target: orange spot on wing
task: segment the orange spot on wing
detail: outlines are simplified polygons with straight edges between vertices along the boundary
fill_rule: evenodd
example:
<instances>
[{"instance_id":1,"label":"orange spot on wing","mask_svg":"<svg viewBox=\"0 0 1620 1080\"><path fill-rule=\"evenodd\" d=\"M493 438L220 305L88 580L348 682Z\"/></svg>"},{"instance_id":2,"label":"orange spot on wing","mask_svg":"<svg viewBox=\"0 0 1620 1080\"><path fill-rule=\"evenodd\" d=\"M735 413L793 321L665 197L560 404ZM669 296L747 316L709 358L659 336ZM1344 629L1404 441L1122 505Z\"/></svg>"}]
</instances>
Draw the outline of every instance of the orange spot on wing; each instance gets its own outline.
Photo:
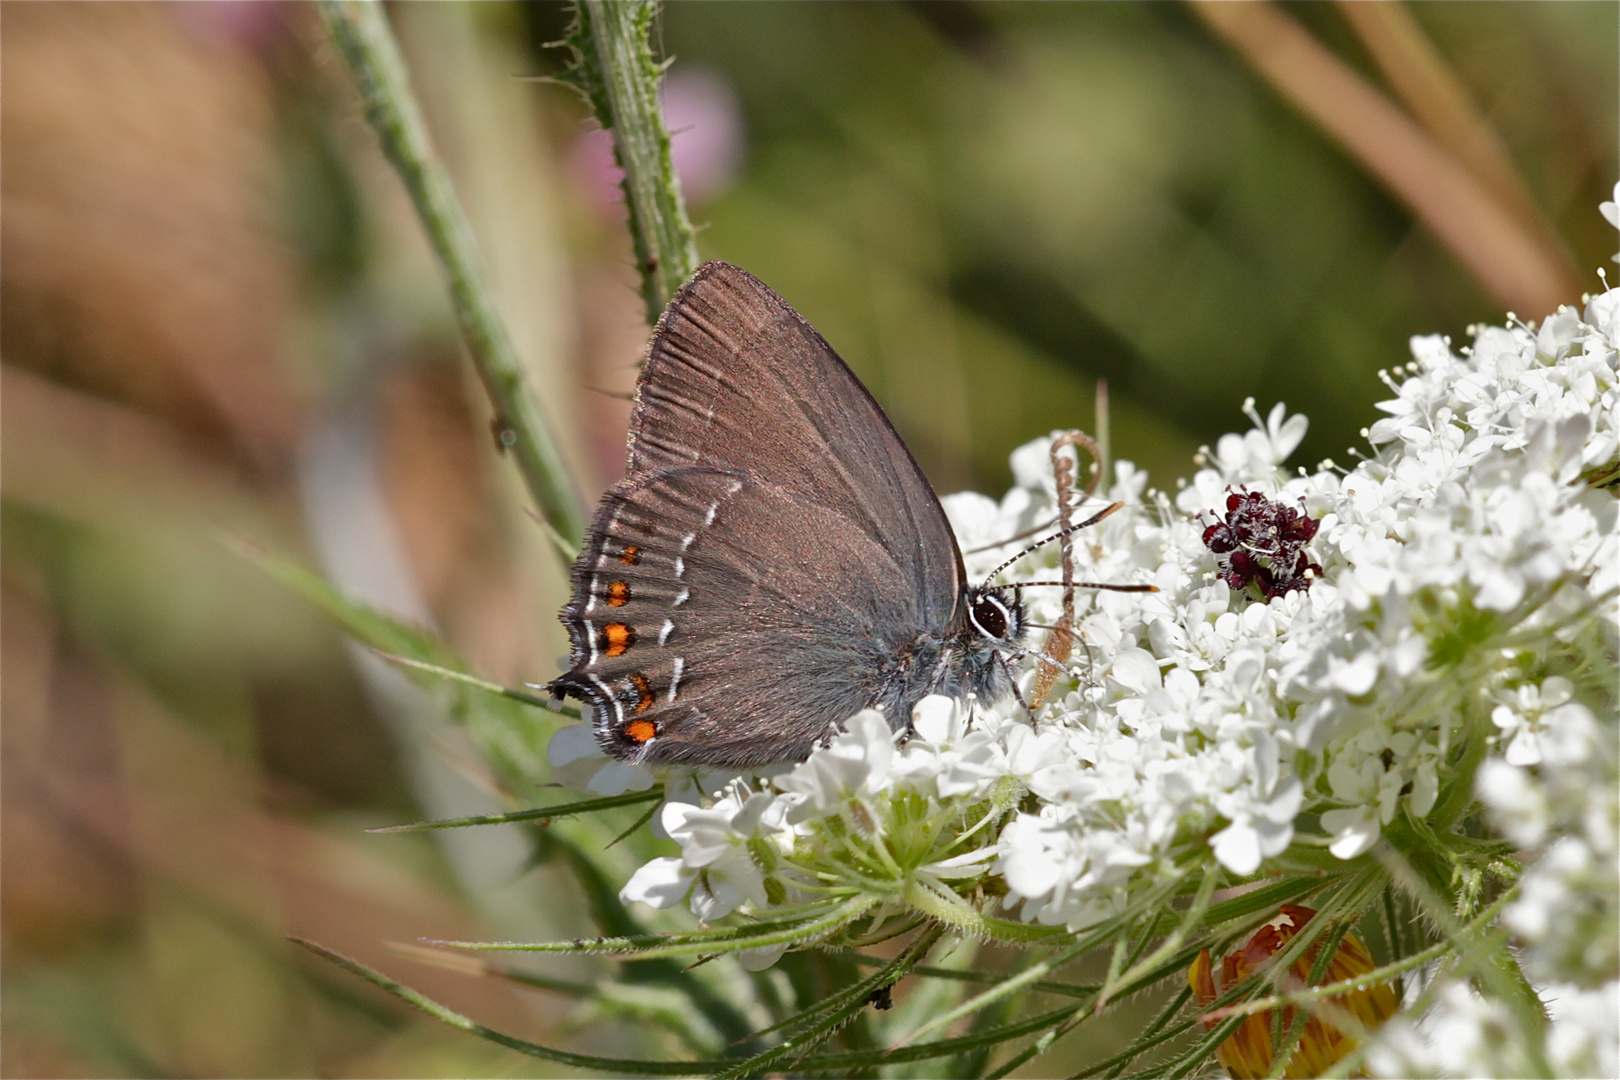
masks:
<instances>
[{"instance_id":1,"label":"orange spot on wing","mask_svg":"<svg viewBox=\"0 0 1620 1080\"><path fill-rule=\"evenodd\" d=\"M631 676L631 681L638 693L639 697L638 701L634 708L637 713L644 712L654 704L654 696L649 683L644 675L637 673ZM645 724L651 721L644 721Z\"/></svg>"},{"instance_id":2,"label":"orange spot on wing","mask_svg":"<svg viewBox=\"0 0 1620 1080\"><path fill-rule=\"evenodd\" d=\"M634 642L635 636L633 630L625 623L609 623L602 628L602 651L606 656L611 658L623 655Z\"/></svg>"},{"instance_id":3,"label":"orange spot on wing","mask_svg":"<svg viewBox=\"0 0 1620 1080\"><path fill-rule=\"evenodd\" d=\"M639 744L643 744L649 741L657 735L657 726L653 721L641 719L631 721L624 726L623 731L624 736L632 742Z\"/></svg>"},{"instance_id":4,"label":"orange spot on wing","mask_svg":"<svg viewBox=\"0 0 1620 1080\"><path fill-rule=\"evenodd\" d=\"M639 546L633 545L627 545L617 557L620 562L626 565L635 565L639 563L640 559L640 551Z\"/></svg>"},{"instance_id":5,"label":"orange spot on wing","mask_svg":"<svg viewBox=\"0 0 1620 1080\"><path fill-rule=\"evenodd\" d=\"M623 581L614 581L609 583L607 594L607 605L614 607L624 606L629 600L631 595L628 583Z\"/></svg>"}]
</instances>

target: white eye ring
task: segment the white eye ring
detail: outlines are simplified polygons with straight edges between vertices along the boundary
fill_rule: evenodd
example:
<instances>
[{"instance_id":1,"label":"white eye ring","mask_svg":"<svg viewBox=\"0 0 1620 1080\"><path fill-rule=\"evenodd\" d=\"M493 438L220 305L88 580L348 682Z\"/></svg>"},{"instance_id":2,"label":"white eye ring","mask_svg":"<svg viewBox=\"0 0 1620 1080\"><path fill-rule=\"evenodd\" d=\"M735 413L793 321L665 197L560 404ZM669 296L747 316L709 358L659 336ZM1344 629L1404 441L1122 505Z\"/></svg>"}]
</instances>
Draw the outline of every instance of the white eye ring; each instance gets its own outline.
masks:
<instances>
[{"instance_id":1,"label":"white eye ring","mask_svg":"<svg viewBox=\"0 0 1620 1080\"><path fill-rule=\"evenodd\" d=\"M987 594L978 598L979 602L993 604L1001 616L1004 630L1010 630L1013 625L1013 620L1009 611L995 596ZM980 623L975 610L979 604L975 603L969 607L969 618L976 630L983 636L991 640L998 641L1003 640L1003 635L997 635L992 633Z\"/></svg>"}]
</instances>

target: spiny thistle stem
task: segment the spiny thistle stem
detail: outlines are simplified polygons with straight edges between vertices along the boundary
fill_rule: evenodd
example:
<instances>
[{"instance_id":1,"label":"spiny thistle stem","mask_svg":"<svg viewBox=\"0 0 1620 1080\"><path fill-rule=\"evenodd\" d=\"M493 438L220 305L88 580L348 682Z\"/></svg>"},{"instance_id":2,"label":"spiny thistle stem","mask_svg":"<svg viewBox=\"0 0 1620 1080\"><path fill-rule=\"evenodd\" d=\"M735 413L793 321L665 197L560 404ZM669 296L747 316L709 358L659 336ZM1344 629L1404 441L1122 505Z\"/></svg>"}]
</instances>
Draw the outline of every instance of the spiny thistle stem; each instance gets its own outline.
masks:
<instances>
[{"instance_id":1,"label":"spiny thistle stem","mask_svg":"<svg viewBox=\"0 0 1620 1080\"><path fill-rule=\"evenodd\" d=\"M572 543L583 538L586 523L584 502L493 301L479 259L474 234L433 145L412 92L404 64L382 4L363 0L321 0L320 8L327 31L358 86L368 119L406 188L443 269L463 338L495 411L494 429L499 446L510 450L543 518L555 532Z\"/></svg>"},{"instance_id":2,"label":"spiny thistle stem","mask_svg":"<svg viewBox=\"0 0 1620 1080\"><path fill-rule=\"evenodd\" d=\"M658 83L665 66L654 59L648 39L658 7L654 0L578 0L575 22L565 42L575 53L576 65L563 79L588 97L600 125L612 132L615 158L623 173L621 184L629 214L629 226L649 324L656 322L672 295L696 270L698 252L671 157L670 139L658 102Z\"/></svg>"}]
</instances>

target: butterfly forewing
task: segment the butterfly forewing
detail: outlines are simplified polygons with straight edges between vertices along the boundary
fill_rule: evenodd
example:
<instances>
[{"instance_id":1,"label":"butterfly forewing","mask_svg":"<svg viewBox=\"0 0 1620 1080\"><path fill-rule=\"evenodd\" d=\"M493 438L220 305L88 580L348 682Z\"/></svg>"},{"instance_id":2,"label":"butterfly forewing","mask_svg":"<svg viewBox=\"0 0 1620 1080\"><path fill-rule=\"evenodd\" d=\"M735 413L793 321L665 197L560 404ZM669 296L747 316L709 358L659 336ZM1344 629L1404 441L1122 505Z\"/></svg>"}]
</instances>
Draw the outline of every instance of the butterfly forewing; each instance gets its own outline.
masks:
<instances>
[{"instance_id":1,"label":"butterfly forewing","mask_svg":"<svg viewBox=\"0 0 1620 1080\"><path fill-rule=\"evenodd\" d=\"M767 286L737 267L716 262L705 265L674 299L656 329L640 384L631 430L627 476L694 464L734 469L760 477L848 518L892 554L910 587L923 589L927 606L955 611L964 585L957 545L937 499L909 452L871 395L813 327Z\"/></svg>"}]
</instances>

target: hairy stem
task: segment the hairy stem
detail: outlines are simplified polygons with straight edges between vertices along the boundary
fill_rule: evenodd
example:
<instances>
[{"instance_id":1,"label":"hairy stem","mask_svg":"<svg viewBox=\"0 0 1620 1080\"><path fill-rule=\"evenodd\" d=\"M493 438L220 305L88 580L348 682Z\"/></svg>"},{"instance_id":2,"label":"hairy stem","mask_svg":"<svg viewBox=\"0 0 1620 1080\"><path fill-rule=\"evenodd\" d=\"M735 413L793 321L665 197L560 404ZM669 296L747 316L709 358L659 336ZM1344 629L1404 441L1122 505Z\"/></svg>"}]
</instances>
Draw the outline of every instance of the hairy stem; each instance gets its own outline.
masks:
<instances>
[{"instance_id":1,"label":"hairy stem","mask_svg":"<svg viewBox=\"0 0 1620 1080\"><path fill-rule=\"evenodd\" d=\"M612 133L616 160L623 172L621 184L629 214L629 224L649 324L655 322L676 290L692 275L698 265L695 240L671 157L670 139L658 101L658 85L664 66L654 59L648 39L657 10L656 0L578 0L577 17L566 43L574 50L577 64L565 79L587 96L601 125Z\"/></svg>"},{"instance_id":2,"label":"hairy stem","mask_svg":"<svg viewBox=\"0 0 1620 1080\"><path fill-rule=\"evenodd\" d=\"M586 520L583 500L498 312L484 277L471 227L432 144L412 92L401 56L382 4L363 0L321 0L320 8L328 33L359 87L367 118L408 191L445 274L463 338L495 411L493 426L498 445L512 454L545 522L559 535L574 543L584 536Z\"/></svg>"}]
</instances>

